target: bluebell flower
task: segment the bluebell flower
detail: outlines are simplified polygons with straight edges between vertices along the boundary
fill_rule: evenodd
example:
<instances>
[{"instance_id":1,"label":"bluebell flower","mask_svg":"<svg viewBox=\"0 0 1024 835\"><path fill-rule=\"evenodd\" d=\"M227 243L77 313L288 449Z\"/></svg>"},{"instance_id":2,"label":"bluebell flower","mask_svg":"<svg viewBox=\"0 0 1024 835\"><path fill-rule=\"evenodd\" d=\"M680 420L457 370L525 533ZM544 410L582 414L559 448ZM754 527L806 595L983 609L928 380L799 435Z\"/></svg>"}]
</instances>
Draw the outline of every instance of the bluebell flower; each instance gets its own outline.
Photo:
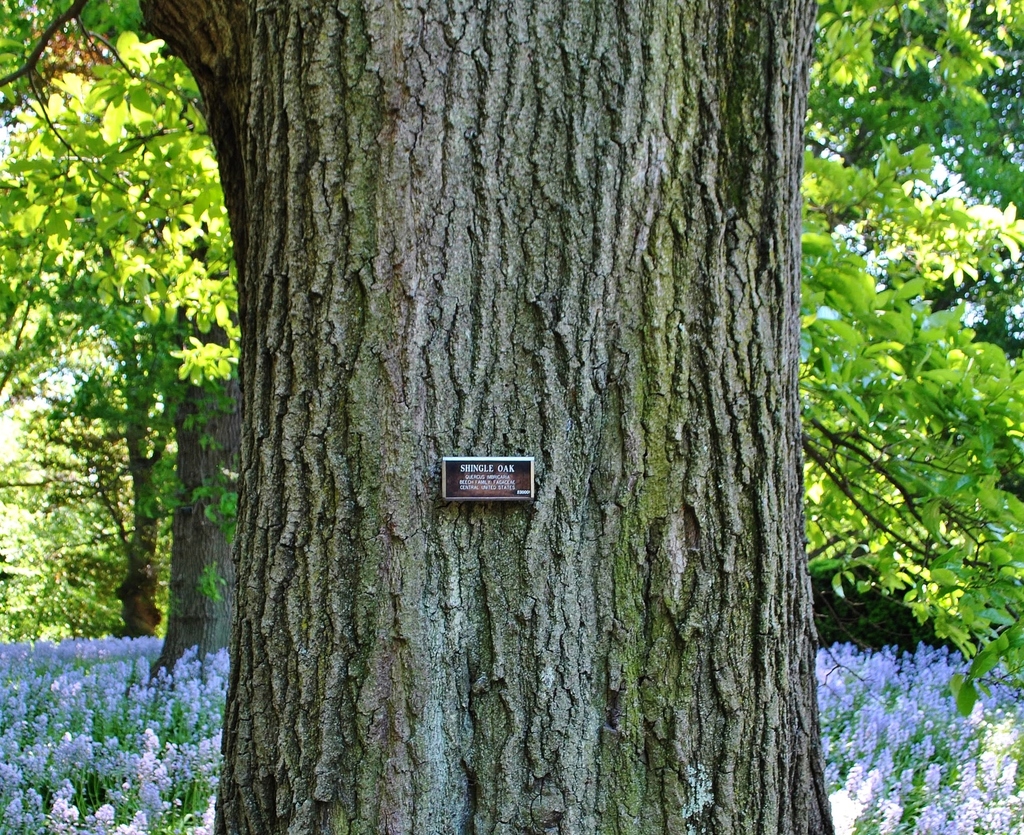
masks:
<instances>
[{"instance_id":1,"label":"bluebell flower","mask_svg":"<svg viewBox=\"0 0 1024 835\"><path fill-rule=\"evenodd\" d=\"M156 639L110 639L93 641L0 645L0 678L9 685L0 689L0 835L149 835L152 831L210 835L213 803L220 765L220 733L228 667L227 653L214 654L200 662L192 652L169 674L149 680L149 667L161 649Z\"/></svg>"},{"instance_id":2,"label":"bluebell flower","mask_svg":"<svg viewBox=\"0 0 1024 835\"><path fill-rule=\"evenodd\" d=\"M817 668L826 775L832 798L837 835L875 835L906 833L917 835L1005 835L1024 831L1024 790L1014 758L1024 745L1021 740L1022 715L1017 692L997 686L976 704L969 718L960 716L948 686L953 673L964 673L966 664L944 650L922 647L910 655L889 649L864 653L849 645L836 645L820 652Z\"/></svg>"}]
</instances>

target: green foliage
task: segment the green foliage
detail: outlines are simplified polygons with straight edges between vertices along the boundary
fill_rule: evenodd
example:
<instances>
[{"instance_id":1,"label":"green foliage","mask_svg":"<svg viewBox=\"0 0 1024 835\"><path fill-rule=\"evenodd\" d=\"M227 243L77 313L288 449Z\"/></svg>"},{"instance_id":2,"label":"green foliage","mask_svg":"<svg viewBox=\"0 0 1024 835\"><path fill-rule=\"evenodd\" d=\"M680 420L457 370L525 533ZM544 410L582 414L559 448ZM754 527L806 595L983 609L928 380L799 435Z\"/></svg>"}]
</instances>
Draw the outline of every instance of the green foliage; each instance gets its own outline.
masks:
<instances>
[{"instance_id":1,"label":"green foliage","mask_svg":"<svg viewBox=\"0 0 1024 835\"><path fill-rule=\"evenodd\" d=\"M62 529L45 527L56 515L36 513L36 506L79 514L82 530L96 530L91 546L111 577L116 552L124 555L136 519L166 516L176 485L171 474L173 419L187 380L195 385L233 375L237 350L236 297L226 213L194 83L180 62L166 56L159 41L144 42L130 28L138 13L136 4L90 4L83 21L93 31L63 32L50 43L38 70L4 91L8 129L0 146L0 402L32 411L30 456L15 457L6 467L10 481L24 483L26 471L39 474L46 487L6 491L1 497L31 520L5 546L10 563L24 569L33 559L29 542L52 542ZM0 63L0 76L26 60L35 39L56 13L52 8L17 9ZM56 616L53 636L109 632L109 621L65 628ZM109 578L92 589L96 601L110 607L112 585ZM228 347L196 338L215 326L228 336ZM224 497L223 518L227 519L233 499ZM86 489L103 483L102 497ZM97 482L99 470L117 475ZM77 484L75 493L58 486Z\"/></svg>"},{"instance_id":2,"label":"green foliage","mask_svg":"<svg viewBox=\"0 0 1024 835\"><path fill-rule=\"evenodd\" d=\"M1024 152L1019 141L1024 113L1020 105L1021 78L1024 71L1024 20L1018 0L1012 2L943 4L933 1L901 5L870 2L823 3L808 126L808 141L819 158L843 161L849 168L869 172L887 155L886 145L906 153L919 149L925 163L919 188L923 193L961 196L970 204L989 204L1003 209L1024 199ZM948 274L940 286L931 287L929 297L943 308L970 303L971 323L981 338L998 344L1016 357L1024 346L1020 287L1022 282L1020 262L1015 257L995 273ZM859 78L859 83L840 83L845 69ZM922 60L907 62L907 55L918 54Z\"/></svg>"},{"instance_id":3,"label":"green foliage","mask_svg":"<svg viewBox=\"0 0 1024 835\"><path fill-rule=\"evenodd\" d=\"M203 569L199 581L199 592L214 602L222 602L223 598L223 594L222 590L228 585L226 581L219 573L215 564L206 564Z\"/></svg>"},{"instance_id":4,"label":"green foliage","mask_svg":"<svg viewBox=\"0 0 1024 835\"><path fill-rule=\"evenodd\" d=\"M3 245L6 287L0 286L0 314L15 322L24 305L51 303L51 298L39 299L36 275L64 281L69 275L87 277L90 287L79 287L105 304L130 304L136 317L149 325L176 322L180 311L205 334L215 322L237 343L234 315L237 305L226 213L209 141L203 133L195 84L181 63L162 54L160 41L143 42L130 30L105 49L112 64L95 64L89 75L69 73L56 77L46 99L32 100L18 116L0 172L0 224L5 230ZM225 352L182 340L175 348L188 367L185 376L199 383L204 377L223 379L232 373L236 349Z\"/></svg>"},{"instance_id":5,"label":"green foliage","mask_svg":"<svg viewBox=\"0 0 1024 835\"><path fill-rule=\"evenodd\" d=\"M52 552L68 556L63 573L77 582L90 578L90 571L76 571L74 554L84 568L94 562L103 566L103 581L83 588L96 598L88 604L109 611L114 589L135 544L133 534L141 517L159 519L166 514L166 499L174 490L173 457L165 455L173 433L173 415L166 411L164 393L177 385L176 364L167 351L168 326L139 325L125 309L82 297L48 310L33 341L38 374L18 376L12 393L21 417L20 454L7 456L8 481L38 484L0 492L0 498L28 512L35 541L31 548L12 531L11 559L23 567L43 541ZM96 622L87 630L82 623L63 629L64 617L56 617L51 628L36 631L51 636L108 634L109 621ZM69 515L77 520L77 529L70 531L59 521ZM21 628L16 637L33 637Z\"/></svg>"},{"instance_id":6,"label":"green foliage","mask_svg":"<svg viewBox=\"0 0 1024 835\"><path fill-rule=\"evenodd\" d=\"M111 35L121 32L141 32L143 28L143 19L138 0L106 0L106 2L91 2L86 5L82 14L82 21L89 31Z\"/></svg>"},{"instance_id":7,"label":"green foliage","mask_svg":"<svg viewBox=\"0 0 1024 835\"><path fill-rule=\"evenodd\" d=\"M50 448L8 411L2 423L0 479L0 642L111 634L117 630L121 618L115 592L123 573L123 555L119 547L124 506L107 504L110 497L119 494L118 473L106 466L117 459L117 451L103 441L94 468L72 459L70 449ZM53 470L44 470L30 459L41 445ZM35 424L45 423L35 414Z\"/></svg>"},{"instance_id":8,"label":"green foliage","mask_svg":"<svg viewBox=\"0 0 1024 835\"><path fill-rule=\"evenodd\" d=\"M937 638L930 622L921 623L902 601L890 594L886 594L871 582L873 575L863 568L850 568L844 559L825 559L815 560L811 567L811 579L814 598L815 620L821 644L825 647L840 643L852 643L861 648L880 649L886 647L894 647L912 653L919 645L942 646L950 643ZM851 574L844 575L844 569ZM852 574L853 580L846 579Z\"/></svg>"},{"instance_id":9,"label":"green foliage","mask_svg":"<svg viewBox=\"0 0 1024 835\"><path fill-rule=\"evenodd\" d=\"M1021 669L1020 615L1024 612L1024 507L1020 473L1024 459L1024 376L1004 348L977 339L971 324L986 325L999 315L1012 332L1011 299L1019 303L1024 226L1007 194L985 191L981 172L959 167L964 144L992 142L981 82L998 76L1021 23L1020 1L984 6L922 2L894 5L865 0L821 2L819 51L814 70L805 182L803 369L808 537L813 561L840 560L833 579L835 593L876 591L893 596L976 661L960 692L965 706L976 678L990 671L996 659ZM950 132L972 121L981 126L968 138Z\"/></svg>"},{"instance_id":10,"label":"green foliage","mask_svg":"<svg viewBox=\"0 0 1024 835\"><path fill-rule=\"evenodd\" d=\"M194 504L203 506L206 519L219 526L229 541L234 538L238 495L234 488L236 477L234 473L222 473L219 477L192 491L192 500Z\"/></svg>"}]
</instances>

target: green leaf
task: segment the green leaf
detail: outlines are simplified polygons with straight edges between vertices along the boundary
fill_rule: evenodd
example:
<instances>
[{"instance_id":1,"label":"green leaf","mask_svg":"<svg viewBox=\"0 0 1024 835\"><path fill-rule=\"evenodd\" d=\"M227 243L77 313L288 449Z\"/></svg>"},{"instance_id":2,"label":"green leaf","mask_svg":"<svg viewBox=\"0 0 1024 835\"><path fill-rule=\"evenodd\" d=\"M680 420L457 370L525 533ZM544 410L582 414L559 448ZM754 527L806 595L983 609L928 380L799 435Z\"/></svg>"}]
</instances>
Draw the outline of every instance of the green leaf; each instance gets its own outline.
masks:
<instances>
[{"instance_id":1,"label":"green leaf","mask_svg":"<svg viewBox=\"0 0 1024 835\"><path fill-rule=\"evenodd\" d=\"M152 123L154 119L155 106L152 98L144 87L139 85L131 87L129 91L130 117L133 124L138 125Z\"/></svg>"},{"instance_id":2,"label":"green leaf","mask_svg":"<svg viewBox=\"0 0 1024 835\"><path fill-rule=\"evenodd\" d=\"M953 572L947 569L937 568L933 568L930 573L933 581L945 586L954 587L959 584L960 578Z\"/></svg>"},{"instance_id":3,"label":"green leaf","mask_svg":"<svg viewBox=\"0 0 1024 835\"><path fill-rule=\"evenodd\" d=\"M122 137L123 127L129 116L127 104L122 100L109 103L103 115L101 133L103 138L109 145L115 145L119 143Z\"/></svg>"},{"instance_id":4,"label":"green leaf","mask_svg":"<svg viewBox=\"0 0 1024 835\"><path fill-rule=\"evenodd\" d=\"M979 679L998 666L1003 655L1009 647L1009 641L1005 633L1000 638L986 646L973 660L969 673L969 679L974 680Z\"/></svg>"},{"instance_id":5,"label":"green leaf","mask_svg":"<svg viewBox=\"0 0 1024 835\"><path fill-rule=\"evenodd\" d=\"M973 682L967 679L961 674L954 674L951 679L950 684L950 689L954 696L958 712L965 717L970 715L978 698L978 692Z\"/></svg>"},{"instance_id":6,"label":"green leaf","mask_svg":"<svg viewBox=\"0 0 1024 835\"><path fill-rule=\"evenodd\" d=\"M816 233L804 232L801 239L803 252L805 256L823 257L835 248L831 235Z\"/></svg>"},{"instance_id":7,"label":"green leaf","mask_svg":"<svg viewBox=\"0 0 1024 835\"><path fill-rule=\"evenodd\" d=\"M13 226L20 231L27 233L31 233L40 227L41 222L46 213L47 207L44 205L31 205L22 210L14 219Z\"/></svg>"},{"instance_id":8,"label":"green leaf","mask_svg":"<svg viewBox=\"0 0 1024 835\"><path fill-rule=\"evenodd\" d=\"M832 576L831 584L834 591L838 597L845 599L845 593L843 585L843 581L842 572L837 572Z\"/></svg>"}]
</instances>

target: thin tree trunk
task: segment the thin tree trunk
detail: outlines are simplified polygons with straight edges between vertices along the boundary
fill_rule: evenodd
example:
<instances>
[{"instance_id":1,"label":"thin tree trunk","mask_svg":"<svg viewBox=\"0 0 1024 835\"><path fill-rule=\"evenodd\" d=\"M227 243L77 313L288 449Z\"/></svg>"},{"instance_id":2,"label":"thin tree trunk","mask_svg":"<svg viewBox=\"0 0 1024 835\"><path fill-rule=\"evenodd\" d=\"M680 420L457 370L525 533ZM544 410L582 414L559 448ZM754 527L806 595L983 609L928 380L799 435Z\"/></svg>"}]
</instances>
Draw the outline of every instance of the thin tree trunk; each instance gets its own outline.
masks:
<instances>
[{"instance_id":1,"label":"thin tree trunk","mask_svg":"<svg viewBox=\"0 0 1024 835\"><path fill-rule=\"evenodd\" d=\"M133 528L127 546L127 561L125 578L116 592L122 603L122 616L124 623L124 634L129 637L154 636L162 616L156 602L158 586L157 556L160 520L158 491L154 483L154 469L162 454L162 448L151 452L146 449L148 428L129 424L125 432L125 437L132 488Z\"/></svg>"},{"instance_id":2,"label":"thin tree trunk","mask_svg":"<svg viewBox=\"0 0 1024 835\"><path fill-rule=\"evenodd\" d=\"M230 620L234 590L234 570L229 533L233 520L218 516L219 496L236 490L241 421L241 392L235 379L214 386L211 382L206 388L189 386L176 418L177 472L181 487L181 498L173 516L168 623L162 652L152 669L171 668L186 650L196 646L200 656L227 647L230 635Z\"/></svg>"},{"instance_id":3,"label":"thin tree trunk","mask_svg":"<svg viewBox=\"0 0 1024 835\"><path fill-rule=\"evenodd\" d=\"M244 221L241 303L244 419L238 540L239 580L218 829L221 833L830 833L822 774L813 679L814 637L803 552L798 401L798 211L802 122L813 11L811 2L547 3L255 5L229 30L225 5L205 5L200 38L172 24L188 18L188 0L150 0L149 17L194 66L210 104L235 228ZM536 456L537 500L529 504L446 504L439 498L439 462L444 454ZM245 56L243 84L215 59L220 53Z\"/></svg>"}]
</instances>

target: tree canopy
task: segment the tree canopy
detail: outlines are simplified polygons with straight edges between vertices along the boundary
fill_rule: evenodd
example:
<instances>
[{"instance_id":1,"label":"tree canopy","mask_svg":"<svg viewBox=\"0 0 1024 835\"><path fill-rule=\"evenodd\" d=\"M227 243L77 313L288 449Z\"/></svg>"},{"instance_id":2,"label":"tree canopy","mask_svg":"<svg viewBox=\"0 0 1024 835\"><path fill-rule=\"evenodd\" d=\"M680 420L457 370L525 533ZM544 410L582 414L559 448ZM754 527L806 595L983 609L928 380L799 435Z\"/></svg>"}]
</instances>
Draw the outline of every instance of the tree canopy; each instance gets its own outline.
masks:
<instances>
[{"instance_id":1,"label":"tree canopy","mask_svg":"<svg viewBox=\"0 0 1024 835\"><path fill-rule=\"evenodd\" d=\"M158 572L166 573L167 516L178 501L172 466L176 411L192 386L233 374L236 301L230 240L220 188L194 82L181 64L163 52L159 42L140 40L138 8L101 6L82 12L79 3L62 19L57 10L37 6L11 9L13 39L4 41L8 85L1 88L6 126L0 177L1 320L0 401L36 416L38 446L7 467L5 502L28 507L63 507L84 494L97 503L103 545L92 544L92 559L128 561L128 575L117 593L127 602L137 584L147 607L153 608ZM27 567L10 553L19 581L4 586L9 598L23 600L49 572ZM83 549L53 543L54 554L70 553L55 575L76 579ZM97 477L96 449L103 450L106 477ZM109 582L94 597L103 612ZM35 479L18 477L26 467L39 474ZM154 611L140 628L150 630L157 615ZM207 506L210 497L184 496ZM103 619L87 628L110 628ZM214 327L218 338L204 337ZM35 529L47 529L41 517Z\"/></svg>"},{"instance_id":2,"label":"tree canopy","mask_svg":"<svg viewBox=\"0 0 1024 835\"><path fill-rule=\"evenodd\" d=\"M854 2L824 0L819 5L819 33L808 120L805 192L803 375L808 533L812 559L835 561L835 589L877 587L910 606L916 615L976 659L971 675L982 676L1000 659L1019 669L1024 630L1021 467L1024 450L1024 376L1013 358L1019 353L1023 225L1015 209L1024 193L1020 153L1009 127L1020 112L1007 104L1020 94L1022 16L1020 3ZM971 684L961 690L966 707L975 693Z\"/></svg>"}]
</instances>

